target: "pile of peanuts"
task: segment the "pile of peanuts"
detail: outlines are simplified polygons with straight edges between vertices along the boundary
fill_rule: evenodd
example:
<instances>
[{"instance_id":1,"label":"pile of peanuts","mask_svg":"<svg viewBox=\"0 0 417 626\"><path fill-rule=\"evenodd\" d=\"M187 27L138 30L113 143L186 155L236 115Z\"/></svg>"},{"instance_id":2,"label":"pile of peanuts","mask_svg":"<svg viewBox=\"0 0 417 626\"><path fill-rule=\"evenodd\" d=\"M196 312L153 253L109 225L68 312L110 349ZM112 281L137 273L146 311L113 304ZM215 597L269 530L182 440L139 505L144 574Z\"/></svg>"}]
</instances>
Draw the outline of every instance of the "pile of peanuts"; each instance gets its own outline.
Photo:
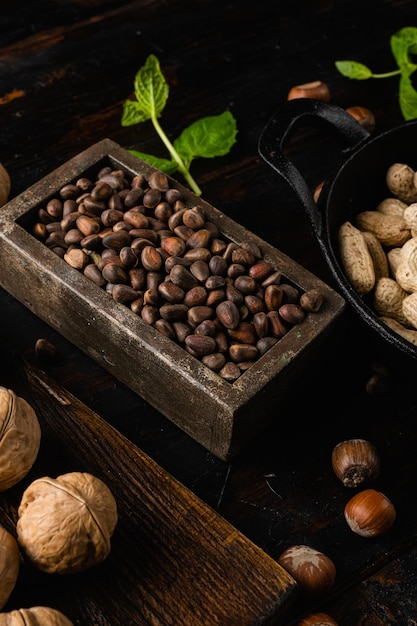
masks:
<instances>
[{"instance_id":1,"label":"pile of peanuts","mask_svg":"<svg viewBox=\"0 0 417 626\"><path fill-rule=\"evenodd\" d=\"M115 301L127 306L144 321L178 344L227 381L233 382L295 325L301 323L307 314L320 310L323 298L317 289L301 293L299 289L284 281L280 271L264 259L257 243L252 240L237 244L223 239L216 224L206 218L201 206L188 206L180 191L170 185L167 176L156 170L147 178L139 173L130 180L124 170L115 170L108 166L100 169L95 180L84 177L62 187L57 195L38 210L32 233L71 266L109 293Z\"/></svg>"},{"instance_id":2,"label":"pile of peanuts","mask_svg":"<svg viewBox=\"0 0 417 626\"><path fill-rule=\"evenodd\" d=\"M344 222L339 229L339 245L341 260L347 277L357 293L368 301L378 317L397 334L411 343L417 346L417 174L410 165L402 163L393 163L386 172L386 184L391 195L385 198L374 208L358 213L353 220Z\"/></svg>"}]
</instances>

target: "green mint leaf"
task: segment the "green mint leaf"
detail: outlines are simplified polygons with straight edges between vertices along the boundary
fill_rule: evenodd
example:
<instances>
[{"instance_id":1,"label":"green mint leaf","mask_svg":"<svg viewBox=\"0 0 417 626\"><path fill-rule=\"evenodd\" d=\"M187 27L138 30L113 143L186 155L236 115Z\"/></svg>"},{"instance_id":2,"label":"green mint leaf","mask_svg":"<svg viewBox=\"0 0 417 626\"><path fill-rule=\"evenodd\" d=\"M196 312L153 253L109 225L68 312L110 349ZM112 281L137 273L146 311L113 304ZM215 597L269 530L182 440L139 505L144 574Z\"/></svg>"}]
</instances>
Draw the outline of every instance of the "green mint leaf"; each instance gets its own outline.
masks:
<instances>
[{"instance_id":1,"label":"green mint leaf","mask_svg":"<svg viewBox=\"0 0 417 626\"><path fill-rule=\"evenodd\" d=\"M339 61L335 62L336 67L340 73L347 77L361 80L369 78L381 79L396 76L400 76L399 94L398 93L400 109L406 121L417 118L417 93L411 81L411 76L417 69L417 65L412 62L411 55L417 55L417 27L404 27L392 35L390 39L391 51L398 65L398 69L383 73L372 73L366 65L352 61Z\"/></svg>"},{"instance_id":2,"label":"green mint leaf","mask_svg":"<svg viewBox=\"0 0 417 626\"><path fill-rule=\"evenodd\" d=\"M122 126L129 126L147 121L158 117L164 108L169 94L169 88L161 71L158 59L154 55L150 55L147 59L145 63L136 74L134 82L134 89L136 100L128 100L124 102L122 118L121 122Z\"/></svg>"},{"instance_id":3,"label":"green mint leaf","mask_svg":"<svg viewBox=\"0 0 417 626\"><path fill-rule=\"evenodd\" d=\"M347 60L342 61L336 61L335 64L338 71L344 76L351 79L364 80L368 79L372 77L372 71L365 65L361 63L353 61Z\"/></svg>"},{"instance_id":4,"label":"green mint leaf","mask_svg":"<svg viewBox=\"0 0 417 626\"><path fill-rule=\"evenodd\" d=\"M143 111L137 101L128 100L124 102L122 115L121 124L124 127L130 126L147 121L149 118Z\"/></svg>"},{"instance_id":5,"label":"green mint leaf","mask_svg":"<svg viewBox=\"0 0 417 626\"><path fill-rule=\"evenodd\" d=\"M403 73L400 78L399 91L399 102L401 110L403 116L406 121L414 119L417 117L417 92L413 86L409 74Z\"/></svg>"},{"instance_id":6,"label":"green mint leaf","mask_svg":"<svg viewBox=\"0 0 417 626\"><path fill-rule=\"evenodd\" d=\"M391 51L400 69L407 69L407 71L414 71L410 66L410 54L415 54L417 50L417 28L413 27L404 27L393 35L390 40Z\"/></svg>"},{"instance_id":7,"label":"green mint leaf","mask_svg":"<svg viewBox=\"0 0 417 626\"><path fill-rule=\"evenodd\" d=\"M201 118L188 126L174 142L174 147L188 166L194 158L198 157L209 158L223 156L228 153L236 141L237 130L235 118L228 110L219 115Z\"/></svg>"},{"instance_id":8,"label":"green mint leaf","mask_svg":"<svg viewBox=\"0 0 417 626\"><path fill-rule=\"evenodd\" d=\"M134 82L134 91L139 105L143 112L148 114L148 118L159 117L166 104L169 93L169 87L160 69L160 65L158 60L154 55L150 55L147 59L145 63L136 74Z\"/></svg>"},{"instance_id":9,"label":"green mint leaf","mask_svg":"<svg viewBox=\"0 0 417 626\"><path fill-rule=\"evenodd\" d=\"M165 173L169 175L173 174L178 168L178 166L176 162L172 160L168 160L151 155L132 149L127 151L134 156L144 161L157 168Z\"/></svg>"},{"instance_id":10,"label":"green mint leaf","mask_svg":"<svg viewBox=\"0 0 417 626\"><path fill-rule=\"evenodd\" d=\"M185 129L178 139L172 143L160 124L158 118L161 114L166 104L169 93L169 87L160 69L159 61L154 55L150 55L135 76L134 87L135 100L131 98L124 102L121 122L122 126L129 126L151 120L155 130L171 157L171 160L162 159L136 151L130 152L168 174L178 171L184 178L194 193L199 196L203 193L190 173L189 168L192 161L196 156L210 157L221 156L227 153L236 140L236 123L229 111L217 116L204 118L196 122Z\"/></svg>"}]
</instances>

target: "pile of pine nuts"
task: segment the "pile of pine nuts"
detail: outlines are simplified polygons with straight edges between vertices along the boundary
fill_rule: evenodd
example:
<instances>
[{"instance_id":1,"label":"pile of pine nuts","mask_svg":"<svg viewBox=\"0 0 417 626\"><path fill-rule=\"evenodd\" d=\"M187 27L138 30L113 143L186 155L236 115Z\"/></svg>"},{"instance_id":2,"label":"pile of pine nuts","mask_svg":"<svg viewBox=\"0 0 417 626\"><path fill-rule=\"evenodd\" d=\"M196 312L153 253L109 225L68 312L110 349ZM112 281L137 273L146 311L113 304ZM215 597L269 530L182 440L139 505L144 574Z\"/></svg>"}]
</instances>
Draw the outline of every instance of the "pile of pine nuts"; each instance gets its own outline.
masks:
<instances>
[{"instance_id":1,"label":"pile of pine nuts","mask_svg":"<svg viewBox=\"0 0 417 626\"><path fill-rule=\"evenodd\" d=\"M147 178L140 173L129 180L124 170L114 170L109 166L101 168L95 180L83 176L62 187L57 195L38 210L32 234L73 267L132 311L229 382L233 382L295 325L301 323L307 314L319 311L323 297L316 289L303 293L283 279L280 270L264 259L257 243L253 241L231 242L222 237L216 224L207 220L201 206L188 206L180 191L170 186L168 176L157 170Z\"/></svg>"}]
</instances>

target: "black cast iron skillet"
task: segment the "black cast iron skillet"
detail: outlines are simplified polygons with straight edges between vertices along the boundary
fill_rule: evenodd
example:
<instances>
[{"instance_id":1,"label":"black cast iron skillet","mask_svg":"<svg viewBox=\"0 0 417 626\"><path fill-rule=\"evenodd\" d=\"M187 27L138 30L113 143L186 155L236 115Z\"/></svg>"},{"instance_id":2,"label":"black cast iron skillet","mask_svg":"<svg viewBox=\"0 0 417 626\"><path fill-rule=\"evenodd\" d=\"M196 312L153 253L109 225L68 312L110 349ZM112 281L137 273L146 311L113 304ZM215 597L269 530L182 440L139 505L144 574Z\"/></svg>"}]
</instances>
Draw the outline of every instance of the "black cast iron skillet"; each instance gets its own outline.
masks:
<instances>
[{"instance_id":1,"label":"black cast iron skillet","mask_svg":"<svg viewBox=\"0 0 417 626\"><path fill-rule=\"evenodd\" d=\"M259 154L290 186L300 201L307 215L326 261L336 282L337 289L360 318L371 330L378 343L386 347L389 358L393 355L410 366L417 366L417 347L401 337L380 321L365 298L358 295L345 276L338 253L338 229L343 222L352 219L358 211L373 210L382 199L392 196L386 185L386 171L395 162L405 163L417 170L417 120L405 123L380 134L371 135L350 115L338 106L309 99L298 99L287 102L276 112L264 129L259 140ZM340 160L325 181L317 203L313 199L312 192L300 172L283 152L294 134L301 126L306 127L324 129L341 143Z\"/></svg>"}]
</instances>

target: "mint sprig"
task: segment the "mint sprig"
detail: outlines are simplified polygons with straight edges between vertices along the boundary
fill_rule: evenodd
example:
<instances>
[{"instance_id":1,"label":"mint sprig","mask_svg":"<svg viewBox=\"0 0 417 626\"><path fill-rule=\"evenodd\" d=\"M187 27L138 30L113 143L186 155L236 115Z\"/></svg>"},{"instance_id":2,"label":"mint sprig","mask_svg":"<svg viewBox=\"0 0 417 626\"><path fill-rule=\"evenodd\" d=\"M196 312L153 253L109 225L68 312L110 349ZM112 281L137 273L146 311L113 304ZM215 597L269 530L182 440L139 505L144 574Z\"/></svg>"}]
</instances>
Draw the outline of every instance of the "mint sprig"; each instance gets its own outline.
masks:
<instances>
[{"instance_id":1,"label":"mint sprig","mask_svg":"<svg viewBox=\"0 0 417 626\"><path fill-rule=\"evenodd\" d=\"M387 78L396 76L400 76L398 97L401 112L405 120L410 120L417 117L417 92L413 85L411 76L417 70L417 66L412 59L412 55L417 55L417 28L413 27L404 27L390 37L390 43L391 50L397 65L397 69L384 73L373 73L371 69L362 63L350 60L336 61L335 65L338 71L344 76L351 79L359 80Z\"/></svg>"},{"instance_id":2,"label":"mint sprig","mask_svg":"<svg viewBox=\"0 0 417 626\"><path fill-rule=\"evenodd\" d=\"M154 55L150 55L135 76L134 85L135 100L129 99L124 102L121 124L125 127L151 120L156 131L171 157L170 159L161 158L134 150L129 152L170 175L179 171L197 196L203 193L190 173L190 167L193 160L198 157L211 158L226 155L236 141L237 130L235 118L228 110L219 115L201 118L183 130L179 137L172 143L160 125L159 119L166 105L169 94L169 87L160 69L159 61Z\"/></svg>"}]
</instances>

